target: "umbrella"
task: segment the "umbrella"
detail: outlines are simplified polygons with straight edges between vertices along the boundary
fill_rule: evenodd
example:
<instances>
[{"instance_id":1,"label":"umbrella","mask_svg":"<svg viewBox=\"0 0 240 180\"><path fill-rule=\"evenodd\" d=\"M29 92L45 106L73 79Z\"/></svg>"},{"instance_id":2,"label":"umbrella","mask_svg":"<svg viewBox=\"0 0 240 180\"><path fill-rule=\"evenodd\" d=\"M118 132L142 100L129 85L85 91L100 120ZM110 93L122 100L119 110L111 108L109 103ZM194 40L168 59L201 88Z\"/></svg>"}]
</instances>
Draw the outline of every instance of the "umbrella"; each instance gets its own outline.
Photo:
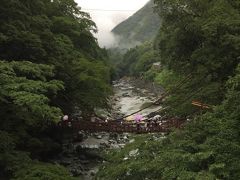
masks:
<instances>
[{"instance_id":1,"label":"umbrella","mask_svg":"<svg viewBox=\"0 0 240 180\"><path fill-rule=\"evenodd\" d=\"M136 114L134 118L135 122L139 123L143 118L143 116L139 114L137 114L137 116Z\"/></svg>"}]
</instances>

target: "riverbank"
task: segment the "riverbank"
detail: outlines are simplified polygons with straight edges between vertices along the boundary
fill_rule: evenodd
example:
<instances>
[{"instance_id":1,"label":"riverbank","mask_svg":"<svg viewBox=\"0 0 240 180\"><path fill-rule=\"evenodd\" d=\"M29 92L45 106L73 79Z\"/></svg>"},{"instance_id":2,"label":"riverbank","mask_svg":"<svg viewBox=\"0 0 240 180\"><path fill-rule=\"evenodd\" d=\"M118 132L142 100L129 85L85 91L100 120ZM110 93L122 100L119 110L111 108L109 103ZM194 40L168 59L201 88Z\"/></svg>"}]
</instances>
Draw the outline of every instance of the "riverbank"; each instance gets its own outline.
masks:
<instances>
[{"instance_id":1,"label":"riverbank","mask_svg":"<svg viewBox=\"0 0 240 180\"><path fill-rule=\"evenodd\" d=\"M93 133L79 132L78 136L81 137L81 142L71 142L71 140L66 140L63 146L63 152L53 162L64 166L71 172L72 176L77 177L80 179L88 180L92 180L98 171L98 167L104 164L105 160L102 155L108 151L115 150L124 148L127 144L132 143L135 141L131 134L125 133L121 134L111 133ZM106 117L113 120L117 119L132 113L153 102L157 99L157 97L154 92L151 91L151 88L145 89L141 88L140 83L139 81L135 81L131 78L125 78L118 81L113 82L114 95L111 99L112 111L101 116ZM153 106L145 110L140 113L144 116L149 114L159 109L159 106Z\"/></svg>"},{"instance_id":2,"label":"riverbank","mask_svg":"<svg viewBox=\"0 0 240 180\"><path fill-rule=\"evenodd\" d=\"M113 114L113 118L120 118L127 115L135 112L147 106L157 100L159 96L164 93L163 89L159 86L153 87L150 82L150 84L146 84L146 82L139 79L131 78L124 78L117 81L113 82L114 93L114 97L112 99ZM146 109L139 113L145 116L161 108L161 107L157 106L153 106L147 109ZM157 96L156 92L158 92Z\"/></svg>"}]
</instances>

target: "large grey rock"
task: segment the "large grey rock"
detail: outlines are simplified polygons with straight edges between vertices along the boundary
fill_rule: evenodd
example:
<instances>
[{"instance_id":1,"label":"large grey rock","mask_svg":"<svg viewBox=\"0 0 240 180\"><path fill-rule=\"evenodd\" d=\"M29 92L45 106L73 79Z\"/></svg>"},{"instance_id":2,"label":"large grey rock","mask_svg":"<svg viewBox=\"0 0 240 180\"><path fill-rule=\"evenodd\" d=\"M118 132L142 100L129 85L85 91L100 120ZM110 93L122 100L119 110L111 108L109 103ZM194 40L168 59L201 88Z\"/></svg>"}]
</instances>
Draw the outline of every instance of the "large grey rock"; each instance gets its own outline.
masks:
<instances>
[{"instance_id":1,"label":"large grey rock","mask_svg":"<svg viewBox=\"0 0 240 180\"><path fill-rule=\"evenodd\" d=\"M135 156L139 155L139 149L137 149L130 151L129 154L130 157L137 157Z\"/></svg>"},{"instance_id":2,"label":"large grey rock","mask_svg":"<svg viewBox=\"0 0 240 180\"><path fill-rule=\"evenodd\" d=\"M123 93L122 96L125 97L129 97L131 96L127 93Z\"/></svg>"},{"instance_id":3,"label":"large grey rock","mask_svg":"<svg viewBox=\"0 0 240 180\"><path fill-rule=\"evenodd\" d=\"M122 138L125 140L128 140L129 137L126 135Z\"/></svg>"},{"instance_id":4,"label":"large grey rock","mask_svg":"<svg viewBox=\"0 0 240 180\"><path fill-rule=\"evenodd\" d=\"M134 143L135 141L135 139L132 139L128 142L130 143Z\"/></svg>"},{"instance_id":5,"label":"large grey rock","mask_svg":"<svg viewBox=\"0 0 240 180\"><path fill-rule=\"evenodd\" d=\"M103 138L102 135L97 135L96 138L98 139L102 139Z\"/></svg>"},{"instance_id":6,"label":"large grey rock","mask_svg":"<svg viewBox=\"0 0 240 180\"><path fill-rule=\"evenodd\" d=\"M110 148L111 146L111 149L120 149L122 147L118 144L111 144Z\"/></svg>"}]
</instances>

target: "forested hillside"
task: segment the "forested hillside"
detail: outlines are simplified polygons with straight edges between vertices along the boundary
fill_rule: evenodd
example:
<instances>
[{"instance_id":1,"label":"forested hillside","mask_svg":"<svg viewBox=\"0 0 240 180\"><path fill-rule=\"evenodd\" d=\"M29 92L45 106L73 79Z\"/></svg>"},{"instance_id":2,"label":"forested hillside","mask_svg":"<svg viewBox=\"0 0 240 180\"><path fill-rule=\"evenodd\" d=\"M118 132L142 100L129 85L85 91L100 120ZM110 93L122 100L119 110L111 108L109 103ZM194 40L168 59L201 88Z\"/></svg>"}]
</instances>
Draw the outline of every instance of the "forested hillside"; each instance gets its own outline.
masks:
<instances>
[{"instance_id":1,"label":"forested hillside","mask_svg":"<svg viewBox=\"0 0 240 180\"><path fill-rule=\"evenodd\" d=\"M129 47L133 47L138 44L142 43L146 41L150 41L154 39L157 34L158 30L160 26L160 20L159 16L155 13L153 8L154 4L152 0L150 0L144 7L138 11L133 15L115 27L112 31L115 35L119 36L119 44L124 47L124 44L128 46Z\"/></svg>"},{"instance_id":2,"label":"forested hillside","mask_svg":"<svg viewBox=\"0 0 240 180\"><path fill-rule=\"evenodd\" d=\"M120 151L113 151L105 156L110 161L104 165L98 175L100 179L181 179L230 179L235 180L240 178L240 159L239 122L240 116L239 112L240 90L239 86L240 80L240 16L240 5L238 1L223 0L219 1L212 1L198 0L194 1L160 0L155 0L155 5L160 17L162 24L152 48L147 48L147 52L141 50L145 45L130 49L125 55L123 61L118 67L123 75L132 75L139 77L142 73L146 80L150 80L160 84L170 93L161 104L166 108L162 115L186 118L188 122L183 129L177 130L164 138L155 140L151 135L136 137L137 140ZM208 104L209 109L203 109L195 107L190 103L194 100ZM161 71L156 71L151 68L152 62L161 62ZM158 54L152 58L143 58L152 52ZM133 157L129 156L131 149L139 152ZM178 87L179 82L184 82Z\"/></svg>"},{"instance_id":3,"label":"forested hillside","mask_svg":"<svg viewBox=\"0 0 240 180\"><path fill-rule=\"evenodd\" d=\"M148 41L146 41L146 42L140 45L130 49L124 54L122 59L117 66L117 72L120 77L127 75L130 76L139 76L143 73L144 73L150 69L151 69L153 63L159 61L158 54L156 53L158 52L153 49L153 43Z\"/></svg>"},{"instance_id":4,"label":"forested hillside","mask_svg":"<svg viewBox=\"0 0 240 180\"><path fill-rule=\"evenodd\" d=\"M110 72L109 68L106 64L106 52L99 47L91 32L96 30L95 24L87 13L82 12L73 0L60 0L56 1L44 0L2 0L0 8L0 81L1 86L0 93L0 114L1 118L0 129L0 175L8 178L21 179L72 179L64 168L59 166L40 162L45 161L52 155L56 154L61 150L57 135L56 124L64 113L71 114L75 112L81 113L86 120L96 107L108 108L108 96L111 92L110 84Z\"/></svg>"},{"instance_id":5,"label":"forested hillside","mask_svg":"<svg viewBox=\"0 0 240 180\"><path fill-rule=\"evenodd\" d=\"M97 31L96 26L88 14L82 11L73 0L2 0L0 8L0 91L0 179L30 180L34 179L47 180L65 180L76 179L63 167L58 164L51 164L51 158L62 152L61 142L65 133L58 123L63 114L78 114L82 120L79 124L86 122L94 114L94 123L99 120L107 126L111 119L97 120L96 110L111 109L110 97L112 93L111 82L113 77L117 78L127 76L138 78L146 84L159 84L164 88L166 93L164 97L157 100L163 108L157 112L159 117L178 118L186 122L181 129L172 129L166 134L129 135L135 139L129 140L128 134L119 141L118 134L105 133L113 139L107 140L97 133L93 133L94 139L106 152L99 148L96 155L89 153L90 145L84 149L80 146L79 154L74 154L73 158L77 160L84 150L92 158L97 158L98 163L104 161L95 179L110 180L120 179L139 180L170 180L174 179L187 180L197 179L202 180L236 180L240 179L240 76L240 3L236 0L217 0L213 1L205 0L157 0L151 1L142 9L112 31L123 38L120 43L126 44L139 44L126 51L118 48L109 51L100 48L92 33ZM128 99L130 95L123 90L120 95L112 98L118 109L115 113L120 113L119 109L127 104L118 105L121 95ZM197 101L207 105L201 108L191 105L192 101ZM125 123L124 119L118 118L122 123L115 122L114 130ZM77 135L88 138L90 133L78 132ZM109 151L110 143L119 149ZM68 145L73 146L73 137L69 137ZM121 87L133 92L134 87ZM99 158L99 152L105 153L103 159ZM117 143L126 142L130 142L126 145L121 146ZM88 161L87 156L83 155L84 163ZM137 127L136 122L131 124L133 128ZM110 61L113 65L116 71L109 65ZM153 5L157 15L152 11ZM82 168L81 164L76 168ZM141 101L142 97L136 98Z\"/></svg>"}]
</instances>

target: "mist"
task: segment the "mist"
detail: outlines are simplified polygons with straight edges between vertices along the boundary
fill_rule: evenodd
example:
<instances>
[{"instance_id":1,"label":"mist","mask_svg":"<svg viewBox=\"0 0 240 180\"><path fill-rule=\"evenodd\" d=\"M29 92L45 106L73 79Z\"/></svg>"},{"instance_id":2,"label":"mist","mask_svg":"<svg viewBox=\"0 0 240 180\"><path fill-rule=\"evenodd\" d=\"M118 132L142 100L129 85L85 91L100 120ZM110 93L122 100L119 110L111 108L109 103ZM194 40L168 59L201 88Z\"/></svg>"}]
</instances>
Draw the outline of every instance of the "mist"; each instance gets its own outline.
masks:
<instances>
[{"instance_id":1,"label":"mist","mask_svg":"<svg viewBox=\"0 0 240 180\"><path fill-rule=\"evenodd\" d=\"M114 35L111 31L114 27L132 15L138 10L146 4L149 0L75 0L82 9L84 11L89 13L92 19L96 24L98 29L98 33L93 35L98 39L99 46L107 48L120 46L119 45L120 39L120 37ZM119 11L119 10L123 10L124 11Z\"/></svg>"},{"instance_id":2,"label":"mist","mask_svg":"<svg viewBox=\"0 0 240 180\"><path fill-rule=\"evenodd\" d=\"M129 15L122 13L117 15L113 14L110 12L100 12L102 13L96 12L90 12L92 18L96 24L98 29L98 33L94 34L94 35L98 40L99 45L102 47L110 48L111 47L115 47L117 46L119 41L119 37L113 34L111 31L115 26L129 17Z\"/></svg>"}]
</instances>

